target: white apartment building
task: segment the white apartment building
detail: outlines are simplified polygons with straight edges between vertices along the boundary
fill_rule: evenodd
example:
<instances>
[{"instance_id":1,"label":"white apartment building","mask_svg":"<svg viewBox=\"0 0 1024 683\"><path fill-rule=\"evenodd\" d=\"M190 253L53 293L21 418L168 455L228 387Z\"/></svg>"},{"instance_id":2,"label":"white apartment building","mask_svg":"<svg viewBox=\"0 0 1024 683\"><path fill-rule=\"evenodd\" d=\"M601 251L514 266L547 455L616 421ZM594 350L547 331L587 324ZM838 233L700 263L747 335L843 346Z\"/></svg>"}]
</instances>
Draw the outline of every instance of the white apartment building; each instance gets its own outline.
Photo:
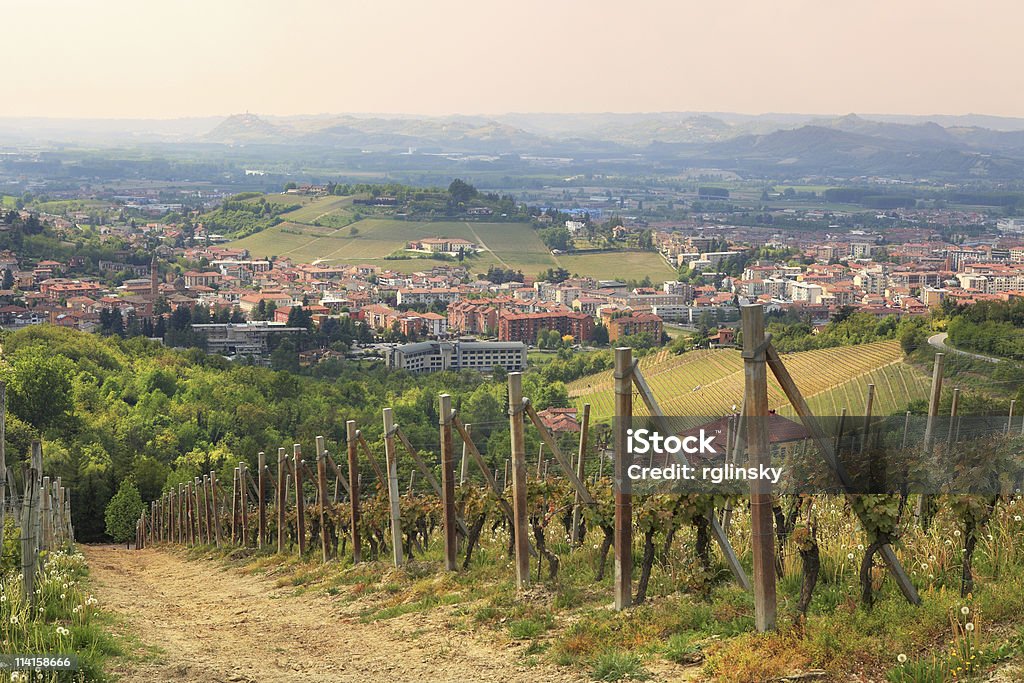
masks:
<instances>
[{"instance_id":1,"label":"white apartment building","mask_svg":"<svg viewBox=\"0 0 1024 683\"><path fill-rule=\"evenodd\" d=\"M434 372L449 370L454 371L468 369L489 373L499 366L509 371L517 372L525 369L527 357L527 345L522 342L496 342L462 341L446 342L430 341L417 343L405 344L389 348L386 355L387 367L394 369L404 369L414 373Z\"/></svg>"}]
</instances>

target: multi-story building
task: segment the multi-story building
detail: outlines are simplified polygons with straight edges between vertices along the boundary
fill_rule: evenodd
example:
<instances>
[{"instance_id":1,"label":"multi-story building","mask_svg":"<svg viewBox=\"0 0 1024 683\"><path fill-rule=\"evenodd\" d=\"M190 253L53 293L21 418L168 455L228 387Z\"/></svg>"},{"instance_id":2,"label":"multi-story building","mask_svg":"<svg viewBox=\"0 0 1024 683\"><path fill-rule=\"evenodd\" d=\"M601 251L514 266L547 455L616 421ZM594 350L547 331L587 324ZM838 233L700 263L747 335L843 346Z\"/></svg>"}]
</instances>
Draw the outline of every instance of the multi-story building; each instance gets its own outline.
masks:
<instances>
[{"instance_id":1,"label":"multi-story building","mask_svg":"<svg viewBox=\"0 0 1024 683\"><path fill-rule=\"evenodd\" d=\"M661 317L652 313L635 312L628 314L610 318L606 323L609 335L609 341L614 342L626 336L635 336L641 334L649 334L658 344L662 340L663 322Z\"/></svg>"},{"instance_id":2,"label":"multi-story building","mask_svg":"<svg viewBox=\"0 0 1024 683\"><path fill-rule=\"evenodd\" d=\"M264 321L252 321L243 323L192 324L192 329L205 335L207 353L229 356L250 356L265 365L269 360L268 355L269 348L268 341L269 337L276 334L297 333L307 332L303 327L290 327L283 323Z\"/></svg>"},{"instance_id":3,"label":"multi-story building","mask_svg":"<svg viewBox=\"0 0 1024 683\"><path fill-rule=\"evenodd\" d=\"M820 302L823 292L823 288L819 285L811 283L801 282L789 282L789 295L792 301L797 302L804 302L812 304L816 304Z\"/></svg>"},{"instance_id":4,"label":"multi-story building","mask_svg":"<svg viewBox=\"0 0 1024 683\"><path fill-rule=\"evenodd\" d=\"M527 346L524 342L497 342L463 341L445 342L431 341L399 345L389 348L386 355L387 367L395 369L403 369L416 373L471 369L483 372L492 372L497 366L509 371L520 371L526 368Z\"/></svg>"},{"instance_id":5,"label":"multi-story building","mask_svg":"<svg viewBox=\"0 0 1024 683\"><path fill-rule=\"evenodd\" d=\"M556 330L564 336L569 335L578 341L585 341L593 335L594 320L590 315L566 310L530 313L514 313L503 310L498 317L498 336L500 341L519 341L529 343L535 342L541 330Z\"/></svg>"}]
</instances>

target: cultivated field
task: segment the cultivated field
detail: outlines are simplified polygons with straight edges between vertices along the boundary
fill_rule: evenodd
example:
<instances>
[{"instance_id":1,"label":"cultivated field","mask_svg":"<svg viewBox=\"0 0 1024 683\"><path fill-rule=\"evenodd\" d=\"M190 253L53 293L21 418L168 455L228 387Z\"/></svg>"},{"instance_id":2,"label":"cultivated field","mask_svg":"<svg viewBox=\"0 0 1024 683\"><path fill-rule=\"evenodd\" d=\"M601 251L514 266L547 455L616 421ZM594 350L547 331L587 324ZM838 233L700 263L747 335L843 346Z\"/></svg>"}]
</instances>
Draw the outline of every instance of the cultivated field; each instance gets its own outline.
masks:
<instances>
[{"instance_id":1,"label":"cultivated field","mask_svg":"<svg viewBox=\"0 0 1024 683\"><path fill-rule=\"evenodd\" d=\"M257 257L282 256L296 262L371 263L401 272L410 272L428 269L445 261L438 259L384 259L390 255L402 253L406 244L413 239L436 236L464 238L482 246L484 251L464 261L472 272L485 272L491 265L518 270L532 276L549 268L563 267L571 273L605 279L618 278L639 280L649 275L654 282L672 275L673 271L658 254L650 252L608 252L553 256L529 225L522 223L487 223L452 221L431 222L398 220L381 217L363 218L354 222L357 207L352 206L352 197L325 197L313 199L299 195L267 195L268 201L301 203L300 208L282 215L283 223L231 243L231 247L244 247Z\"/></svg>"},{"instance_id":2,"label":"cultivated field","mask_svg":"<svg viewBox=\"0 0 1024 683\"><path fill-rule=\"evenodd\" d=\"M888 414L905 409L908 401L927 396L928 379L923 373L901 362L903 354L897 341L885 341L866 345L819 350L784 355L785 362L812 409L819 415L838 415L844 406L851 413L863 411L868 382L876 384L875 414ZM679 356L665 350L642 358L639 366L666 414L674 416L697 416L718 417L741 405L743 396L743 361L737 350L696 351ZM614 401L612 371L607 371L573 381L568 387L571 400L576 404L591 403L593 417L599 420L612 418ZM793 414L782 391L773 377L769 377L769 407L785 414ZM634 413L640 415L647 414L642 403L634 399Z\"/></svg>"}]
</instances>

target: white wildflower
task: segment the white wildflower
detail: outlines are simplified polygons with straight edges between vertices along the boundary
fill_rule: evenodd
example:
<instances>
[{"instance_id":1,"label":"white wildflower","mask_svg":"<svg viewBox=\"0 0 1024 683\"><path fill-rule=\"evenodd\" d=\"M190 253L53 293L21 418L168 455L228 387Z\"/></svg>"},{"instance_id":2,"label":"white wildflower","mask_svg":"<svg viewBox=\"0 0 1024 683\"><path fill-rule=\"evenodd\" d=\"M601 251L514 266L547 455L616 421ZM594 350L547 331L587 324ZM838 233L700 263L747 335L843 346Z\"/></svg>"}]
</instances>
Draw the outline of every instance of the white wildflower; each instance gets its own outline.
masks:
<instances>
[{"instance_id":1,"label":"white wildflower","mask_svg":"<svg viewBox=\"0 0 1024 683\"><path fill-rule=\"evenodd\" d=\"M973 632L975 630L975 626L973 622L969 622L965 625L965 629L969 632Z\"/></svg>"},{"instance_id":2,"label":"white wildflower","mask_svg":"<svg viewBox=\"0 0 1024 683\"><path fill-rule=\"evenodd\" d=\"M963 606L960 610L961 614L965 616L967 616L970 612L970 610L968 606Z\"/></svg>"},{"instance_id":3,"label":"white wildflower","mask_svg":"<svg viewBox=\"0 0 1024 683\"><path fill-rule=\"evenodd\" d=\"M900 653L897 657L897 661L901 664L902 664L906 663L908 659L906 654Z\"/></svg>"}]
</instances>

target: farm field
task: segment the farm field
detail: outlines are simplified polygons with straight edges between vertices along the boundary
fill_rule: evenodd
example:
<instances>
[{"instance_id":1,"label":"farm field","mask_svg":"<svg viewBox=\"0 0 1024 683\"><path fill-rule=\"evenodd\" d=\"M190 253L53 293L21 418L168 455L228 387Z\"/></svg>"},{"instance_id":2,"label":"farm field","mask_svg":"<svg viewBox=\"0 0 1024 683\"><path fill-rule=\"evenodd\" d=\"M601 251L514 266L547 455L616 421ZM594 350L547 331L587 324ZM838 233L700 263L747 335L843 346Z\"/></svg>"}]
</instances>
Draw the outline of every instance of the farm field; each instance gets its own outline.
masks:
<instances>
[{"instance_id":1,"label":"farm field","mask_svg":"<svg viewBox=\"0 0 1024 683\"><path fill-rule=\"evenodd\" d=\"M427 269L446 262L439 259L384 259L389 255L400 252L410 240L431 236L459 237L481 244L485 250L465 262L472 272L484 272L492 265L534 275L549 268L563 267L571 273L598 278L642 279L648 275L654 280L671 276L674 272L657 253L633 251L589 253L553 256L531 227L523 223L486 223L455 221L407 221L381 217L369 217L353 222L355 213L351 197L309 197L279 194L267 196L267 201L303 204L297 209L281 215L284 223L232 242L229 246L246 248L256 257L282 256L296 262L371 263L400 272L412 272Z\"/></svg>"},{"instance_id":2,"label":"farm field","mask_svg":"<svg viewBox=\"0 0 1024 683\"><path fill-rule=\"evenodd\" d=\"M818 350L784 355L785 362L812 409L822 415L836 415L845 407L851 412L862 410L868 382L876 385L875 414L884 414L902 410L910 400L927 396L928 379L923 373L901 362L903 354L897 341L884 341L866 345ZM743 401L743 361L737 350L714 350L693 352L678 356L664 350L640 359L640 367L665 413L671 416L717 417L727 413ZM613 372L607 371L577 380L568 385L570 399L577 405L591 403L594 420L608 420L613 414ZM769 375L769 407L785 414L793 414L777 381ZM634 412L639 415L647 414L642 403L634 400Z\"/></svg>"},{"instance_id":3,"label":"farm field","mask_svg":"<svg viewBox=\"0 0 1024 683\"><path fill-rule=\"evenodd\" d=\"M602 252L591 254L580 254L560 255L555 257L559 265L571 273L577 273L601 279L620 279L641 280L647 275L656 283L667 278L674 278L675 272L657 252L624 251L622 252Z\"/></svg>"}]
</instances>

